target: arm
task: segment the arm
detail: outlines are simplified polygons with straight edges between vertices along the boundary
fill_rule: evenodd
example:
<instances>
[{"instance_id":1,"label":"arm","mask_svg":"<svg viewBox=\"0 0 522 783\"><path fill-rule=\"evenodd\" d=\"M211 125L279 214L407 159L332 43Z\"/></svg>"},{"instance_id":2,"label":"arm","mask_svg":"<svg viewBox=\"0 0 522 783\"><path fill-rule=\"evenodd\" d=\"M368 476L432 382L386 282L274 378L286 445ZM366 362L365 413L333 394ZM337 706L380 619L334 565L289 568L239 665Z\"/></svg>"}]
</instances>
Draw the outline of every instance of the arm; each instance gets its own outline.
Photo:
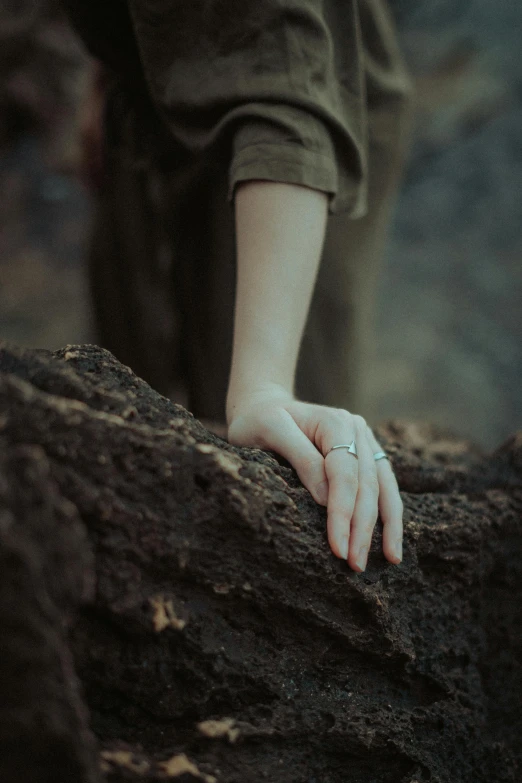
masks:
<instances>
[{"instance_id":1,"label":"arm","mask_svg":"<svg viewBox=\"0 0 522 783\"><path fill-rule=\"evenodd\" d=\"M397 564L402 558L402 502L395 476L387 459L374 462L373 455L382 448L363 418L343 410L299 401L294 398L294 383L297 358L322 251L327 217L327 195L322 191L287 183L249 180L238 185L235 196L237 247L237 279L232 363L226 405L228 439L233 445L258 447L279 452L293 465L301 480L318 503L328 506L327 530L331 550L357 571L364 571L374 527L379 513L384 524L383 551L388 560ZM350 443L356 439L358 460L343 450L328 451L333 445Z\"/></svg>"},{"instance_id":2,"label":"arm","mask_svg":"<svg viewBox=\"0 0 522 783\"><path fill-rule=\"evenodd\" d=\"M277 384L292 393L299 349L318 269L325 233L328 199L325 193L307 187L279 182L249 181L238 184L235 199L237 248L237 282L232 365L227 398L227 424L231 421L242 399L251 392L266 384Z\"/></svg>"}]
</instances>

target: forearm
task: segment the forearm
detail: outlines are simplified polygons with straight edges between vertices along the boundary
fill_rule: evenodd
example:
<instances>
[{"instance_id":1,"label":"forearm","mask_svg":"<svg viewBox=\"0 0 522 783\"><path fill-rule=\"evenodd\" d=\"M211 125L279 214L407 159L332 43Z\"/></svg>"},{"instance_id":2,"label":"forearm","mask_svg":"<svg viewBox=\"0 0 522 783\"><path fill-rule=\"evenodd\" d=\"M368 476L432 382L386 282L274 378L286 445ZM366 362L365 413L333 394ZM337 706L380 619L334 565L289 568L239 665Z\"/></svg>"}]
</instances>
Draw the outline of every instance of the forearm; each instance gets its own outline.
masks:
<instances>
[{"instance_id":1,"label":"forearm","mask_svg":"<svg viewBox=\"0 0 522 783\"><path fill-rule=\"evenodd\" d=\"M235 197L237 252L237 279L232 363L227 398L227 422L243 396L265 384L279 384L292 393L299 350L319 265L326 226L328 197L324 192L292 184L263 181L249 181L238 186Z\"/></svg>"}]
</instances>

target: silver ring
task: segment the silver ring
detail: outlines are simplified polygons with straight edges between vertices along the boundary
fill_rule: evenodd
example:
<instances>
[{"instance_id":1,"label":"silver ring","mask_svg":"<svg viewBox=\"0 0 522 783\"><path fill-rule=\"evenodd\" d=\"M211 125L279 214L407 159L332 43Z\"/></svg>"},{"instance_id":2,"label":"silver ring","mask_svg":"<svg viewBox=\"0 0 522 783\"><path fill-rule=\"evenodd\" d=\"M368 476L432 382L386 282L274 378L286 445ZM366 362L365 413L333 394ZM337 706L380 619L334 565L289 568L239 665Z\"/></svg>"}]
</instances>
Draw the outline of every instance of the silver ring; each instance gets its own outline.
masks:
<instances>
[{"instance_id":1,"label":"silver ring","mask_svg":"<svg viewBox=\"0 0 522 783\"><path fill-rule=\"evenodd\" d=\"M350 444L341 444L330 448L326 454L325 458L332 450L340 448L347 448L349 453L356 457L358 460L357 449L354 439Z\"/></svg>"},{"instance_id":2,"label":"silver ring","mask_svg":"<svg viewBox=\"0 0 522 783\"><path fill-rule=\"evenodd\" d=\"M374 460L384 459L388 459L389 461L389 456L383 451L379 451L374 454Z\"/></svg>"}]
</instances>

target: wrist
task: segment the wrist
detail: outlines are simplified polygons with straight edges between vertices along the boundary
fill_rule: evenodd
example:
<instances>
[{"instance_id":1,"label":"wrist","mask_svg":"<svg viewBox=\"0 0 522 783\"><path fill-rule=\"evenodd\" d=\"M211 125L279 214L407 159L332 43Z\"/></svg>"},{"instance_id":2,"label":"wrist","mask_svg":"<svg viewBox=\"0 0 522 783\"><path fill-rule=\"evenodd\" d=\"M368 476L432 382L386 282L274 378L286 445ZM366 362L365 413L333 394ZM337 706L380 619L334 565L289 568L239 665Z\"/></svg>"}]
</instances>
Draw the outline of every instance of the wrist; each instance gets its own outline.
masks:
<instances>
[{"instance_id":1,"label":"wrist","mask_svg":"<svg viewBox=\"0 0 522 783\"><path fill-rule=\"evenodd\" d=\"M253 398L274 393L289 396L293 395L295 368L295 362L291 356L284 355L281 344L260 339L259 335L256 339L247 340L244 334L240 336L235 332L234 347L226 401L227 420L231 419L234 411L243 406L243 401L249 401Z\"/></svg>"},{"instance_id":2,"label":"wrist","mask_svg":"<svg viewBox=\"0 0 522 783\"><path fill-rule=\"evenodd\" d=\"M262 381L258 379L252 382L233 383L229 384L226 401L226 422L229 427L231 422L238 417L245 408L250 407L264 400L268 395L271 399L278 398L287 400L294 399L293 384L287 384L268 380Z\"/></svg>"}]
</instances>

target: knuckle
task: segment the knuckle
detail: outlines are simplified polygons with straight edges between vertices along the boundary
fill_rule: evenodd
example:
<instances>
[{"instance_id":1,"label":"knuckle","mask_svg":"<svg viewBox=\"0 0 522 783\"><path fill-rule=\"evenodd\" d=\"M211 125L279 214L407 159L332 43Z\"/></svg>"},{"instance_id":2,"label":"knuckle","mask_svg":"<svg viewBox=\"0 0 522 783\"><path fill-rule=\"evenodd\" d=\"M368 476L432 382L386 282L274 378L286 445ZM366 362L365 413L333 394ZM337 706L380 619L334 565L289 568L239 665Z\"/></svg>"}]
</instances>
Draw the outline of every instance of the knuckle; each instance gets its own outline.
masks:
<instances>
[{"instance_id":1,"label":"knuckle","mask_svg":"<svg viewBox=\"0 0 522 783\"><path fill-rule=\"evenodd\" d=\"M372 535L377 522L377 513L371 515L363 522L361 526L362 532L367 538L371 538Z\"/></svg>"},{"instance_id":2,"label":"knuckle","mask_svg":"<svg viewBox=\"0 0 522 783\"><path fill-rule=\"evenodd\" d=\"M280 410L269 410L267 411L258 411L255 416L256 426L259 431L264 435L270 435L281 426L282 421L281 412Z\"/></svg>"},{"instance_id":3,"label":"knuckle","mask_svg":"<svg viewBox=\"0 0 522 783\"><path fill-rule=\"evenodd\" d=\"M323 460L312 456L310 457L304 457L299 460L299 466L304 473L311 474L322 473L323 469L322 466Z\"/></svg>"},{"instance_id":4,"label":"knuckle","mask_svg":"<svg viewBox=\"0 0 522 783\"><path fill-rule=\"evenodd\" d=\"M363 545L370 545L376 521L374 522L369 519L359 519L355 525L352 523L352 532L356 539L357 543L356 549Z\"/></svg>"},{"instance_id":5,"label":"knuckle","mask_svg":"<svg viewBox=\"0 0 522 783\"><path fill-rule=\"evenodd\" d=\"M337 409L333 409L333 414L336 421L343 423L351 423L353 419L352 415L345 409L339 408L335 408Z\"/></svg>"},{"instance_id":6,"label":"knuckle","mask_svg":"<svg viewBox=\"0 0 522 783\"><path fill-rule=\"evenodd\" d=\"M396 496L402 503L402 498L401 498L398 484L397 479L393 470L389 464L388 464L386 469L387 460L383 460L380 462L385 463L383 466L383 470L387 470L385 474L389 483L394 496Z\"/></svg>"},{"instance_id":7,"label":"knuckle","mask_svg":"<svg viewBox=\"0 0 522 783\"><path fill-rule=\"evenodd\" d=\"M362 430L366 430L367 426L366 420L360 415L356 413L353 417L353 419L357 427Z\"/></svg>"},{"instance_id":8,"label":"knuckle","mask_svg":"<svg viewBox=\"0 0 522 783\"><path fill-rule=\"evenodd\" d=\"M371 428L367 423L366 426L366 433L369 440L369 441L376 450L382 450L382 448L376 439L372 429Z\"/></svg>"},{"instance_id":9,"label":"knuckle","mask_svg":"<svg viewBox=\"0 0 522 783\"><path fill-rule=\"evenodd\" d=\"M350 489L357 490L360 484L359 478L356 473L350 473L343 477L343 485L346 486Z\"/></svg>"},{"instance_id":10,"label":"knuckle","mask_svg":"<svg viewBox=\"0 0 522 783\"><path fill-rule=\"evenodd\" d=\"M376 475L372 473L365 475L360 479L360 485L365 489L372 494L377 495L379 494L379 483L378 479Z\"/></svg>"},{"instance_id":11,"label":"knuckle","mask_svg":"<svg viewBox=\"0 0 522 783\"><path fill-rule=\"evenodd\" d=\"M328 512L337 518L342 520L346 522L350 522L351 516L352 516L350 512L345 506L334 505L328 508Z\"/></svg>"}]
</instances>

